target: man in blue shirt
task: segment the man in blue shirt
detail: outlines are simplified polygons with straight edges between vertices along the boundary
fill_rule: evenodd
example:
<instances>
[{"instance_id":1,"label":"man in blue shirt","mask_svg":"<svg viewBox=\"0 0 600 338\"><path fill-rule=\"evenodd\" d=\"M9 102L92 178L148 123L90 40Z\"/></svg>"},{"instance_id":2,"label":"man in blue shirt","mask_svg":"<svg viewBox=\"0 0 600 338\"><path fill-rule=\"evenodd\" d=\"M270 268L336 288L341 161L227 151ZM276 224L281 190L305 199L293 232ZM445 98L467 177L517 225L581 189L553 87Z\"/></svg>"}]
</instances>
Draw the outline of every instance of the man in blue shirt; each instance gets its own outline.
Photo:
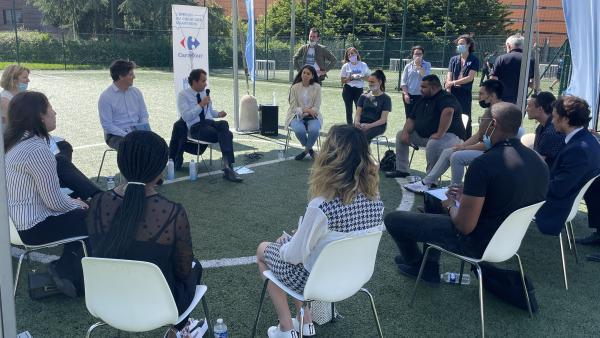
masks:
<instances>
[{"instance_id":1,"label":"man in blue shirt","mask_svg":"<svg viewBox=\"0 0 600 338\"><path fill-rule=\"evenodd\" d=\"M195 69L190 72L188 79L190 87L183 90L178 94L177 101L177 109L181 117L185 121L190 134L193 138L208 142L214 143L218 142L222 153L223 167L223 178L233 182L242 182L242 180L233 169L232 165L235 161L233 146L233 135L229 128L227 121L216 121L215 118L223 118L228 114L224 111L217 111L213 106L209 95L206 88L207 84L207 73L202 69Z\"/></svg>"},{"instance_id":2,"label":"man in blue shirt","mask_svg":"<svg viewBox=\"0 0 600 338\"><path fill-rule=\"evenodd\" d=\"M135 62L123 60L114 60L110 67L110 74L113 82L100 96L98 103L98 109L101 124L104 130L106 144L117 150L122 139L130 132L134 130L149 130L148 117L148 113L142 93L137 88L133 87L133 81L135 78L134 70L136 66Z\"/></svg>"},{"instance_id":3,"label":"man in blue shirt","mask_svg":"<svg viewBox=\"0 0 600 338\"><path fill-rule=\"evenodd\" d=\"M541 92L538 94L533 94L527 103L526 109L527 115L530 120L536 120L539 124L535 131L534 150L542 156L551 169L554 159L565 144L564 141L565 135L557 131L552 123L552 115L553 105L556 99L552 93L548 92Z\"/></svg>"}]
</instances>

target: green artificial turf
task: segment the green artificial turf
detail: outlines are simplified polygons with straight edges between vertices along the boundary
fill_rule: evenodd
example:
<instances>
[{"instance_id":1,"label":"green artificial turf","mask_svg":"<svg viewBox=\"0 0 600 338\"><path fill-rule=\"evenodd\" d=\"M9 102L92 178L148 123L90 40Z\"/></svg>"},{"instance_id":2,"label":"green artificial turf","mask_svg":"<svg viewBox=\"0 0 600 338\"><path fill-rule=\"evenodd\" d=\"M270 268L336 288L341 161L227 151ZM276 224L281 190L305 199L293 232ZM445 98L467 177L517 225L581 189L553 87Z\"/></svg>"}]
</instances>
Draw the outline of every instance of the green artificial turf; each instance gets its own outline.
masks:
<instances>
[{"instance_id":1,"label":"green artificial turf","mask_svg":"<svg viewBox=\"0 0 600 338\"><path fill-rule=\"evenodd\" d=\"M225 182L219 174L201 177L195 182L185 181L185 170L176 174L184 180L160 187L161 194L185 206L191 224L195 256L202 260L253 256L258 242L276 239L282 232L294 229L307 204L307 182L311 161L307 159L301 162L291 160L252 167L254 174L244 175L244 184ZM570 289L564 290L557 237L543 236L532 224L520 251L526 273L534 283L540 310L531 320L525 311L514 308L485 292L486 333L490 336L575 336L580 337L597 336L600 331L599 295L597 288L600 263L576 263L567 251L567 261ZM477 287L474 278L469 286L442 285L434 287L422 283L413 307L407 306L415 281L397 273L393 260L398 251L389 234L383 233L374 274L367 286L374 296L385 337L453 337L476 336L480 333ZM74 162L87 176L95 177L105 147L96 109L98 96L111 83L107 70L101 71L34 71L31 76L31 90L45 91L58 114L58 127L54 134L64 137L75 147ZM253 323L262 284L255 264L205 269L203 279L209 290L206 295L213 321L220 317L224 318L232 337L248 337ZM23 270L16 301L18 331L28 330L36 337L69 337L82 336L95 319L87 312L84 299L69 299L58 296L39 301L30 301L26 289L26 272L32 268L45 268L34 262ZM135 84L144 94L149 111L151 128L165 138L169 138L172 124L177 118L171 73L138 70ZM338 311L344 317L335 323L316 327L320 337L375 337L376 333L367 297L359 294L338 304ZM285 132L282 128L277 139L254 135L235 135L237 165L255 164L244 155L258 152L264 155L258 164L275 159L285 139ZM326 87L323 91L324 136L331 125L345 121L340 88ZM211 76L211 96L215 105L229 112L228 120L232 126L232 80L224 77ZM274 91L280 104L280 125L287 107L284 103L289 86L282 83L258 82L256 96L259 102L270 102ZM380 190L386 213L398 209L404 193L396 181L381 176ZM386 133L393 147L394 136L405 120L400 95L392 91L393 110ZM264 337L269 326L277 323L268 297L263 308L258 334ZM583 206L575 222L575 234L588 234L586 212ZM103 175L117 174L115 153L108 153ZM421 175L425 167L423 150L415 154L412 169ZM218 148L213 151L213 165L208 169L201 167L200 174L220 169L220 154ZM444 256L441 271L457 271L460 263ZM165 330L161 329L145 334L120 333L122 337L161 337ZM118 331L102 326L94 332L96 337L116 336ZM581 256L594 251L589 247L579 246ZM532 132L536 125L525 120L526 131ZM482 113L474 100L474 120ZM191 314L196 317L204 316L200 307ZM293 157L299 150L295 146L286 154ZM422 205L422 198L417 196L413 208ZM505 265L516 269L516 262L511 261ZM196 157L188 154L185 161Z\"/></svg>"}]
</instances>

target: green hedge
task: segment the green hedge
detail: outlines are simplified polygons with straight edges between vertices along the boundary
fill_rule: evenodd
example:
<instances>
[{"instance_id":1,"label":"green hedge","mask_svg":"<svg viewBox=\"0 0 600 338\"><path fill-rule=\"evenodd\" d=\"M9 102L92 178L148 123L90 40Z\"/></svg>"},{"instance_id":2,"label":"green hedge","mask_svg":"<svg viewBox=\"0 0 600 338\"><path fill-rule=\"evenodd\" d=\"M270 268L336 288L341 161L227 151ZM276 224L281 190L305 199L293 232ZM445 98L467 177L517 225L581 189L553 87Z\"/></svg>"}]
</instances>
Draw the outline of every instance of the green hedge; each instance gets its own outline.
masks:
<instances>
[{"instance_id":1,"label":"green hedge","mask_svg":"<svg viewBox=\"0 0 600 338\"><path fill-rule=\"evenodd\" d=\"M121 58L133 60L140 66L149 67L172 68L172 49L170 33L117 35L114 40L111 34L75 40L66 40L63 45L61 37L57 37L47 33L32 31L18 31L21 62L59 64L95 65L105 67L114 59ZM209 47L209 63L211 68L231 67L231 42L229 37L211 37ZM16 46L14 32L0 32L0 62L11 62L16 60Z\"/></svg>"}]
</instances>

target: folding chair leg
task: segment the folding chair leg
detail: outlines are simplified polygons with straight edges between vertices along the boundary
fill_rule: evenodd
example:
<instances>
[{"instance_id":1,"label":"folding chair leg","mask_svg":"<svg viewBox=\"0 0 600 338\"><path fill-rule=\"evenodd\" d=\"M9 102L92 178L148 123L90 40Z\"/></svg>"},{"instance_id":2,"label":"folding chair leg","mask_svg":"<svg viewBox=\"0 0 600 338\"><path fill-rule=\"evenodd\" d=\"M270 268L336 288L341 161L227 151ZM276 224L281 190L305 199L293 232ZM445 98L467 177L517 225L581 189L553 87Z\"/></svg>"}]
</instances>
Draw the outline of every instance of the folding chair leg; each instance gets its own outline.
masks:
<instances>
[{"instance_id":1,"label":"folding chair leg","mask_svg":"<svg viewBox=\"0 0 600 338\"><path fill-rule=\"evenodd\" d=\"M253 327L251 336L252 338L256 337L257 326L259 321L262 306L267 288L269 281L269 279L265 279L265 280L261 294L261 295L258 308L257 313Z\"/></svg>"},{"instance_id":2,"label":"folding chair leg","mask_svg":"<svg viewBox=\"0 0 600 338\"><path fill-rule=\"evenodd\" d=\"M204 313L206 317L206 319L208 326L209 333L209 337L214 337L213 327L212 326L212 322L210 319L209 311L208 308L205 295L202 298L202 304Z\"/></svg>"},{"instance_id":3,"label":"folding chair leg","mask_svg":"<svg viewBox=\"0 0 600 338\"><path fill-rule=\"evenodd\" d=\"M520 273L522 285L523 287L526 300L529 314L530 318L532 318L532 312L529 295L528 292L525 280L523 266L522 268L522 263L519 255L515 254L516 258L517 257Z\"/></svg>"},{"instance_id":4,"label":"folding chair leg","mask_svg":"<svg viewBox=\"0 0 600 338\"><path fill-rule=\"evenodd\" d=\"M568 242L569 250L573 250L572 249L571 241L572 241L570 232L568 227L568 223L565 223L565 234L566 232Z\"/></svg>"},{"instance_id":5,"label":"folding chair leg","mask_svg":"<svg viewBox=\"0 0 600 338\"><path fill-rule=\"evenodd\" d=\"M209 163L212 168L212 145L209 145Z\"/></svg>"},{"instance_id":6,"label":"folding chair leg","mask_svg":"<svg viewBox=\"0 0 600 338\"><path fill-rule=\"evenodd\" d=\"M330 322L332 322L332 323L336 321L335 308L335 304L333 301L331 304L331 312L332 314Z\"/></svg>"},{"instance_id":7,"label":"folding chair leg","mask_svg":"<svg viewBox=\"0 0 600 338\"><path fill-rule=\"evenodd\" d=\"M414 154L416 149L413 148L410 158L409 163L409 169L411 166Z\"/></svg>"},{"instance_id":8,"label":"folding chair leg","mask_svg":"<svg viewBox=\"0 0 600 338\"><path fill-rule=\"evenodd\" d=\"M304 315L304 308L305 304L303 301L302 304L300 308L300 319L299 330L300 328L299 337L302 338L303 338L303 333Z\"/></svg>"},{"instance_id":9,"label":"folding chair leg","mask_svg":"<svg viewBox=\"0 0 600 338\"><path fill-rule=\"evenodd\" d=\"M88 257L88 254L87 247L84 240L79 240L80 244L81 242L83 253L84 253L84 257Z\"/></svg>"},{"instance_id":10,"label":"folding chair leg","mask_svg":"<svg viewBox=\"0 0 600 338\"><path fill-rule=\"evenodd\" d=\"M376 322L377 328L379 335L379 337L383 338L382 330L380 324L380 323L376 309L375 305L374 300L371 293L366 289L365 288L361 288L360 291L365 293L369 297L373 314Z\"/></svg>"},{"instance_id":11,"label":"folding chair leg","mask_svg":"<svg viewBox=\"0 0 600 338\"><path fill-rule=\"evenodd\" d=\"M567 278L566 265L564 251L563 245L562 234L559 234L559 238L560 248L561 254L562 264L564 279L565 290L568 290L568 283Z\"/></svg>"},{"instance_id":12,"label":"folding chair leg","mask_svg":"<svg viewBox=\"0 0 600 338\"><path fill-rule=\"evenodd\" d=\"M429 252L433 247L429 246L428 246L424 254L421 265L415 284L413 292L409 306L413 305L416 294L417 288L423 272Z\"/></svg>"},{"instance_id":13,"label":"folding chair leg","mask_svg":"<svg viewBox=\"0 0 600 338\"><path fill-rule=\"evenodd\" d=\"M287 132L287 133L284 149L284 155L287 155L287 150L289 146L290 139L290 135L291 131L288 127Z\"/></svg>"},{"instance_id":14,"label":"folding chair leg","mask_svg":"<svg viewBox=\"0 0 600 338\"><path fill-rule=\"evenodd\" d=\"M480 266L477 264L475 264L477 270L479 283L479 293L480 307L481 325L481 329L482 337L485 337L484 313L483 290L483 286L482 273Z\"/></svg>"},{"instance_id":15,"label":"folding chair leg","mask_svg":"<svg viewBox=\"0 0 600 338\"><path fill-rule=\"evenodd\" d=\"M577 251L575 238L573 230L573 226L571 221L570 220L567 224L566 228L568 233L570 232L570 237L572 241L572 250L575 257L576 263L579 263L578 255L578 251Z\"/></svg>"},{"instance_id":16,"label":"folding chair leg","mask_svg":"<svg viewBox=\"0 0 600 338\"><path fill-rule=\"evenodd\" d=\"M106 157L107 152L111 151L111 149L106 149L103 154L100 167L98 173L96 182L99 182L100 174L101 176L101 171L103 167L103 164L105 160L105 155Z\"/></svg>"},{"instance_id":17,"label":"folding chair leg","mask_svg":"<svg viewBox=\"0 0 600 338\"><path fill-rule=\"evenodd\" d=\"M19 259L16 274L15 278L14 287L13 296L16 296L16 293L18 285L22 263L23 259L28 252L26 251L25 251L20 255Z\"/></svg>"},{"instance_id":18,"label":"folding chair leg","mask_svg":"<svg viewBox=\"0 0 600 338\"><path fill-rule=\"evenodd\" d=\"M91 332L98 327L105 325L107 324L103 322L98 322L89 327L86 334L86 338L90 338L91 336Z\"/></svg>"},{"instance_id":19,"label":"folding chair leg","mask_svg":"<svg viewBox=\"0 0 600 338\"><path fill-rule=\"evenodd\" d=\"M459 280L457 285L459 286L462 285L462 281L463 277L464 269L465 262L463 261L461 261L460 271Z\"/></svg>"}]
</instances>

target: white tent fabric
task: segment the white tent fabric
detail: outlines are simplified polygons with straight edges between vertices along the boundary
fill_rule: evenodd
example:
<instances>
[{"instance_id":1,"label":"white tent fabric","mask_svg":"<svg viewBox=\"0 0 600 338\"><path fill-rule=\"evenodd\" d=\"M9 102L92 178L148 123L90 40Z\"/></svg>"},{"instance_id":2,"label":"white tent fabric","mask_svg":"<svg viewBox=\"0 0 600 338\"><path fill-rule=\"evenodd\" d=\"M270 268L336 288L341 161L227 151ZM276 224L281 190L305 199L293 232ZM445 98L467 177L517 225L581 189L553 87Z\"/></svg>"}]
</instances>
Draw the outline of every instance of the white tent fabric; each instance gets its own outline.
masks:
<instances>
[{"instance_id":1,"label":"white tent fabric","mask_svg":"<svg viewBox=\"0 0 600 338\"><path fill-rule=\"evenodd\" d=\"M572 75L569 87L565 91L566 94L578 96L586 100L590 105L593 117L591 122L590 127L595 127L598 119L598 111L600 87L600 24L600 1L596 0L562 0L563 7L571 51L572 63Z\"/></svg>"}]
</instances>

